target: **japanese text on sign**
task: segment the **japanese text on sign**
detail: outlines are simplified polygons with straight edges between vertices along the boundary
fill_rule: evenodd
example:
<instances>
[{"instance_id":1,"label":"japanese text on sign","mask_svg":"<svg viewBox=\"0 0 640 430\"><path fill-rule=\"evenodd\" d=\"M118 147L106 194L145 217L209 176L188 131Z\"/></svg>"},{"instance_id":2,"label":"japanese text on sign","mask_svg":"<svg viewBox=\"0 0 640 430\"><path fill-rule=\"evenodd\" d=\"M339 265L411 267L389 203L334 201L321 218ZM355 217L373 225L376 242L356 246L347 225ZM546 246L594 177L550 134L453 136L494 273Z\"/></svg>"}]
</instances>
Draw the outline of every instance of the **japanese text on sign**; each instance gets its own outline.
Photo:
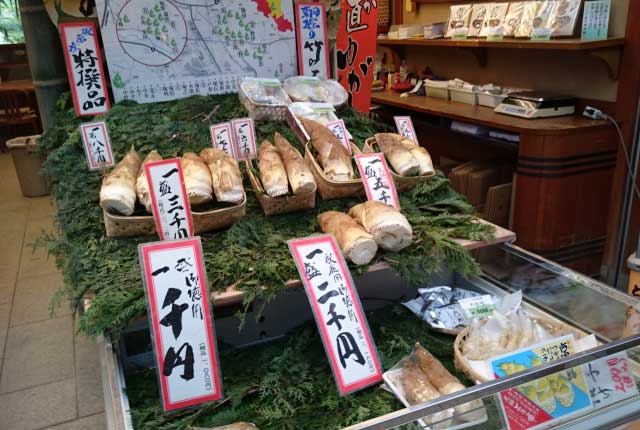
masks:
<instances>
[{"instance_id":1,"label":"japanese text on sign","mask_svg":"<svg viewBox=\"0 0 640 430\"><path fill-rule=\"evenodd\" d=\"M293 240L288 242L307 294L340 394L345 395L361 389L378 382L383 378L379 358L352 279L342 255L332 235L322 235L310 238Z\"/></svg>"},{"instance_id":2,"label":"japanese text on sign","mask_svg":"<svg viewBox=\"0 0 640 430\"><path fill-rule=\"evenodd\" d=\"M165 240L186 238L193 235L193 224L191 211L185 187L181 161L179 157L145 164L144 167L148 182L156 226L160 239Z\"/></svg>"},{"instance_id":3,"label":"japanese text on sign","mask_svg":"<svg viewBox=\"0 0 640 430\"><path fill-rule=\"evenodd\" d=\"M211 126L210 129L211 136L214 148L221 150L228 154L231 158L236 158L235 151L235 147L233 141L233 137L230 124L228 122Z\"/></svg>"},{"instance_id":4,"label":"japanese text on sign","mask_svg":"<svg viewBox=\"0 0 640 430\"><path fill-rule=\"evenodd\" d=\"M371 88L373 80L373 73L376 43L378 4L377 0L342 0L342 14L336 42L336 60L338 80L348 92L350 105L359 111L368 112L370 108Z\"/></svg>"},{"instance_id":5,"label":"japanese text on sign","mask_svg":"<svg viewBox=\"0 0 640 430\"><path fill-rule=\"evenodd\" d=\"M61 35L69 80L73 96L76 116L93 115L108 111L110 106L106 86L99 47L97 43L95 23L90 22L80 23L61 23L59 27Z\"/></svg>"},{"instance_id":6,"label":"japanese text on sign","mask_svg":"<svg viewBox=\"0 0 640 430\"><path fill-rule=\"evenodd\" d=\"M209 306L209 294L205 273L200 238L191 238L185 240L140 244L139 253L148 306L163 405L165 412L223 398L213 321Z\"/></svg>"},{"instance_id":7,"label":"japanese text on sign","mask_svg":"<svg viewBox=\"0 0 640 430\"><path fill-rule=\"evenodd\" d=\"M457 300L463 310L466 317L470 319L476 317L483 317L491 315L493 311L494 307L493 300L491 295L481 295L479 296L469 297Z\"/></svg>"},{"instance_id":8,"label":"japanese text on sign","mask_svg":"<svg viewBox=\"0 0 640 430\"><path fill-rule=\"evenodd\" d=\"M236 156L238 160L246 160L256 158L257 150L255 140L255 133L253 120L250 118L243 118L241 119L235 119L231 121L231 126L233 130Z\"/></svg>"},{"instance_id":9,"label":"japanese text on sign","mask_svg":"<svg viewBox=\"0 0 640 430\"><path fill-rule=\"evenodd\" d=\"M584 8L582 28L581 38L584 40L602 40L607 38L608 34L609 20L611 9L611 0L599 0L597 1L589 1L584 3Z\"/></svg>"},{"instance_id":10,"label":"japanese text on sign","mask_svg":"<svg viewBox=\"0 0 640 430\"><path fill-rule=\"evenodd\" d=\"M326 123L326 127L337 137L350 154L352 153L347 132L346 127L343 120L339 119L340 120L332 121Z\"/></svg>"},{"instance_id":11,"label":"japanese text on sign","mask_svg":"<svg viewBox=\"0 0 640 430\"><path fill-rule=\"evenodd\" d=\"M610 405L620 401L638 395L638 390L633 375L630 368L626 352L623 351L594 361L586 364L582 366L584 370L589 388L589 393L594 407L598 408Z\"/></svg>"},{"instance_id":12,"label":"japanese text on sign","mask_svg":"<svg viewBox=\"0 0 640 430\"><path fill-rule=\"evenodd\" d=\"M382 153L361 153L355 155L355 160L364 184L368 200L373 200L382 202L399 210L400 206L396 188L392 178L386 161Z\"/></svg>"},{"instance_id":13,"label":"japanese text on sign","mask_svg":"<svg viewBox=\"0 0 640 430\"><path fill-rule=\"evenodd\" d=\"M398 133L404 137L408 138L412 140L417 144L418 144L417 136L410 116L394 116L394 120Z\"/></svg>"},{"instance_id":14,"label":"japanese text on sign","mask_svg":"<svg viewBox=\"0 0 640 430\"><path fill-rule=\"evenodd\" d=\"M98 122L80 124L80 130L87 159L90 170L96 170L106 168L114 165L112 150L106 124L103 120Z\"/></svg>"},{"instance_id":15,"label":"japanese text on sign","mask_svg":"<svg viewBox=\"0 0 640 430\"><path fill-rule=\"evenodd\" d=\"M329 54L325 12L325 7L323 3L317 2L313 3L295 3L295 10L298 48L298 60L299 74L305 76L312 76L324 79L328 79L330 75L329 68Z\"/></svg>"}]
</instances>

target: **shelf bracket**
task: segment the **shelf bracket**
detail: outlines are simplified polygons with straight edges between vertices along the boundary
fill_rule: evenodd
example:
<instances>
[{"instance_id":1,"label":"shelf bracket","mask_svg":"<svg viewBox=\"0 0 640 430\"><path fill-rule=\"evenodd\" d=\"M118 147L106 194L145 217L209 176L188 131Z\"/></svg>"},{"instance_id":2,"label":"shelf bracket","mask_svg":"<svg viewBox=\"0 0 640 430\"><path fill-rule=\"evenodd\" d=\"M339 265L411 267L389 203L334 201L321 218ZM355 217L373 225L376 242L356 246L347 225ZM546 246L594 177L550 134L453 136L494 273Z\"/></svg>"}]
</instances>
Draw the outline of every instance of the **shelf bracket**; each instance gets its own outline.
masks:
<instances>
[{"instance_id":1,"label":"shelf bracket","mask_svg":"<svg viewBox=\"0 0 640 430\"><path fill-rule=\"evenodd\" d=\"M612 80L618 80L620 73L621 51L620 49L599 49L597 50L589 51L588 55L589 55L602 61L607 67L609 75Z\"/></svg>"},{"instance_id":2,"label":"shelf bracket","mask_svg":"<svg viewBox=\"0 0 640 430\"><path fill-rule=\"evenodd\" d=\"M486 66L487 62L488 53L486 48L472 47L473 48L467 47L461 47L460 50L465 51L471 53L475 57L477 62L479 66L484 68Z\"/></svg>"}]
</instances>

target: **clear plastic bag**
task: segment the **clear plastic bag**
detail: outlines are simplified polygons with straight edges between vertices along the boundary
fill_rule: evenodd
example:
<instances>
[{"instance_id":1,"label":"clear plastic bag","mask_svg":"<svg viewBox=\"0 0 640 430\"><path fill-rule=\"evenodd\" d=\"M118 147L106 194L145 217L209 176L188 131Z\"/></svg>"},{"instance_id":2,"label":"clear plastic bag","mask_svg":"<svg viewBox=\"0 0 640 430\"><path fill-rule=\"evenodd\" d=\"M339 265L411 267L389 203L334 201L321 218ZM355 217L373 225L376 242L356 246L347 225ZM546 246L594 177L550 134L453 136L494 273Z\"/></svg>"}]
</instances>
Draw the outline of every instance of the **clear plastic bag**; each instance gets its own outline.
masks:
<instances>
[{"instance_id":1,"label":"clear plastic bag","mask_svg":"<svg viewBox=\"0 0 640 430\"><path fill-rule=\"evenodd\" d=\"M239 89L238 93L240 101L247 110L251 118L255 120L265 120L284 121L286 117L287 108L291 101L282 86L279 80L275 79L247 78L243 78L239 84Z\"/></svg>"},{"instance_id":2,"label":"clear plastic bag","mask_svg":"<svg viewBox=\"0 0 640 430\"><path fill-rule=\"evenodd\" d=\"M297 76L288 78L284 82L283 87L291 99L298 102L314 102L327 103L337 107L344 105L348 99L348 95L344 87L334 80L321 80L317 78L306 76Z\"/></svg>"}]
</instances>

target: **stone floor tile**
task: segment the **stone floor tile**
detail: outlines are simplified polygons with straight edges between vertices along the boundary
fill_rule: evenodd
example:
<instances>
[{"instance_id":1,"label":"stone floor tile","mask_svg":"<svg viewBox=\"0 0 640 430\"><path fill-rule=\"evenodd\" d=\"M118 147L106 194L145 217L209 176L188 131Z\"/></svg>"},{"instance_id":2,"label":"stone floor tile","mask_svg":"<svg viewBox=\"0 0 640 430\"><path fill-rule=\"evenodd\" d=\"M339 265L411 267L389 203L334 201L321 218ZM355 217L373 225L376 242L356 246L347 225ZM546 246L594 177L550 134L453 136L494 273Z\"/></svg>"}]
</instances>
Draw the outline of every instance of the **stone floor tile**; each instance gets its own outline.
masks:
<instances>
[{"instance_id":1,"label":"stone floor tile","mask_svg":"<svg viewBox=\"0 0 640 430\"><path fill-rule=\"evenodd\" d=\"M83 418L66 423L51 427L48 427L44 430L102 430L106 429L106 419L104 413L101 413Z\"/></svg>"},{"instance_id":2,"label":"stone floor tile","mask_svg":"<svg viewBox=\"0 0 640 430\"><path fill-rule=\"evenodd\" d=\"M74 361L73 326L71 317L62 317L55 319L9 328L6 343L4 360L0 377L0 393L6 393L67 378L74 377Z\"/></svg>"},{"instance_id":3,"label":"stone floor tile","mask_svg":"<svg viewBox=\"0 0 640 430\"><path fill-rule=\"evenodd\" d=\"M75 419L77 415L75 400L76 395L74 378L64 380L0 396L0 428L10 430L36 429L54 425Z\"/></svg>"},{"instance_id":4,"label":"stone floor tile","mask_svg":"<svg viewBox=\"0 0 640 430\"><path fill-rule=\"evenodd\" d=\"M104 400L102 387L100 363L97 344L93 340L86 337L82 334L77 334L75 338L75 349L76 379L78 398L78 415L81 417L98 413L104 411Z\"/></svg>"},{"instance_id":5,"label":"stone floor tile","mask_svg":"<svg viewBox=\"0 0 640 430\"><path fill-rule=\"evenodd\" d=\"M11 318L11 326L45 320L51 318L49 307L55 293L63 287L63 280L61 272L57 272L49 274L22 278L16 285ZM72 314L71 310L66 301L55 309L54 317L66 316Z\"/></svg>"},{"instance_id":6,"label":"stone floor tile","mask_svg":"<svg viewBox=\"0 0 640 430\"><path fill-rule=\"evenodd\" d=\"M18 271L17 266L8 266L0 265L0 304L8 303L12 302Z\"/></svg>"},{"instance_id":7,"label":"stone floor tile","mask_svg":"<svg viewBox=\"0 0 640 430\"><path fill-rule=\"evenodd\" d=\"M11 309L11 303L7 303L3 304L0 304L0 370L2 365L3 359L4 350L8 329L9 318Z\"/></svg>"},{"instance_id":8,"label":"stone floor tile","mask_svg":"<svg viewBox=\"0 0 640 430\"><path fill-rule=\"evenodd\" d=\"M54 214L55 210L54 202L51 196L45 196L43 197L39 197L29 198L30 208L30 219L42 219L46 218L51 219L51 216Z\"/></svg>"},{"instance_id":9,"label":"stone floor tile","mask_svg":"<svg viewBox=\"0 0 640 430\"><path fill-rule=\"evenodd\" d=\"M58 270L56 266L54 257L48 255L48 251L42 246L34 247L30 244L25 243L22 248L20 262L20 268L18 274L18 279L20 279L31 276L35 276L56 273Z\"/></svg>"}]
</instances>

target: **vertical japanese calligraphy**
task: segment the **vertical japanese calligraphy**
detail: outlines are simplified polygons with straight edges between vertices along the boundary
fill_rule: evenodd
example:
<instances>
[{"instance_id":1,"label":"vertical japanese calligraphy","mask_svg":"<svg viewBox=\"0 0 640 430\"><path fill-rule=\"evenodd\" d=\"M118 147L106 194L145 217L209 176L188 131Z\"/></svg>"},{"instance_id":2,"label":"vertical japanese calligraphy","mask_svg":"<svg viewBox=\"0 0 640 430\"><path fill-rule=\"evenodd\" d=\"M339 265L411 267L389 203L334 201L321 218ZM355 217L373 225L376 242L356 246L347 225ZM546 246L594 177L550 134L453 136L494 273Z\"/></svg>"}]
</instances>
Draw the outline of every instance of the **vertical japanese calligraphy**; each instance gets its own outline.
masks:
<instances>
[{"instance_id":1,"label":"vertical japanese calligraphy","mask_svg":"<svg viewBox=\"0 0 640 430\"><path fill-rule=\"evenodd\" d=\"M114 165L112 150L106 124L103 120L98 122L86 123L80 124L80 131L87 160L90 170L94 170L103 169Z\"/></svg>"},{"instance_id":2,"label":"vertical japanese calligraphy","mask_svg":"<svg viewBox=\"0 0 640 430\"><path fill-rule=\"evenodd\" d=\"M418 143L417 135L416 133L410 116L394 116L394 120L398 133L399 134L414 141L417 145Z\"/></svg>"},{"instance_id":3,"label":"vertical japanese calligraphy","mask_svg":"<svg viewBox=\"0 0 640 430\"><path fill-rule=\"evenodd\" d=\"M94 22L75 22L71 23L60 23L59 27L67 69L68 76L73 96L76 116L95 115L108 111L110 106L102 63L102 59L97 41L96 28Z\"/></svg>"},{"instance_id":4,"label":"vertical japanese calligraphy","mask_svg":"<svg viewBox=\"0 0 640 430\"><path fill-rule=\"evenodd\" d=\"M210 130L212 141L214 148L218 149L223 151L233 158L237 158L235 151L235 147L230 123L226 122L227 123L223 123L211 126Z\"/></svg>"},{"instance_id":5,"label":"vertical japanese calligraphy","mask_svg":"<svg viewBox=\"0 0 640 430\"><path fill-rule=\"evenodd\" d=\"M346 127L343 120L339 118L339 120L327 122L325 126L339 139L344 147L348 150L349 154L353 153L352 152L347 132Z\"/></svg>"},{"instance_id":6,"label":"vertical japanese calligraphy","mask_svg":"<svg viewBox=\"0 0 640 430\"><path fill-rule=\"evenodd\" d=\"M380 360L354 284L343 257L332 235L321 235L310 238L291 240L288 243L294 258L317 324L340 394L345 395L379 382L382 378Z\"/></svg>"},{"instance_id":7,"label":"vertical japanese calligraphy","mask_svg":"<svg viewBox=\"0 0 640 430\"><path fill-rule=\"evenodd\" d=\"M397 209L400 210L400 205L397 191L383 153L360 153L355 155L355 160L364 184L368 200L372 200L379 201Z\"/></svg>"},{"instance_id":8,"label":"vertical japanese calligraphy","mask_svg":"<svg viewBox=\"0 0 640 430\"><path fill-rule=\"evenodd\" d=\"M295 4L295 10L298 56L298 66L300 75L317 77L323 79L328 79L330 76L329 63L329 50L325 11L325 5L320 2L301 2Z\"/></svg>"},{"instance_id":9,"label":"vertical japanese calligraphy","mask_svg":"<svg viewBox=\"0 0 640 430\"><path fill-rule=\"evenodd\" d=\"M354 109L364 112L368 112L370 108L371 89L373 80L374 64L376 44L378 5L377 0L342 0L342 14L337 37L336 48L338 81L347 89L349 96L349 103Z\"/></svg>"},{"instance_id":10,"label":"vertical japanese calligraphy","mask_svg":"<svg viewBox=\"0 0 640 430\"><path fill-rule=\"evenodd\" d=\"M235 152L237 160L248 160L256 157L257 151L255 139L255 132L253 120L250 118L242 118L240 119L235 119L231 121L231 126L233 131L235 146Z\"/></svg>"},{"instance_id":11,"label":"vertical japanese calligraphy","mask_svg":"<svg viewBox=\"0 0 640 430\"><path fill-rule=\"evenodd\" d=\"M160 239L165 240L187 238L193 235L193 224L191 210L185 187L182 166L180 157L156 162L145 163L144 167L148 182L155 223Z\"/></svg>"},{"instance_id":12,"label":"vertical japanese calligraphy","mask_svg":"<svg viewBox=\"0 0 640 430\"><path fill-rule=\"evenodd\" d=\"M209 293L204 265L200 237L183 240L149 243L139 245L139 256L147 300L162 400L164 410L169 411L221 399L223 395L215 334L209 301Z\"/></svg>"},{"instance_id":13,"label":"vertical japanese calligraphy","mask_svg":"<svg viewBox=\"0 0 640 430\"><path fill-rule=\"evenodd\" d=\"M611 405L628 398L633 397L638 395L638 391L634 377L628 360L627 353L624 351L593 361L582 366L585 373L591 399L595 408L599 408Z\"/></svg>"}]
</instances>

